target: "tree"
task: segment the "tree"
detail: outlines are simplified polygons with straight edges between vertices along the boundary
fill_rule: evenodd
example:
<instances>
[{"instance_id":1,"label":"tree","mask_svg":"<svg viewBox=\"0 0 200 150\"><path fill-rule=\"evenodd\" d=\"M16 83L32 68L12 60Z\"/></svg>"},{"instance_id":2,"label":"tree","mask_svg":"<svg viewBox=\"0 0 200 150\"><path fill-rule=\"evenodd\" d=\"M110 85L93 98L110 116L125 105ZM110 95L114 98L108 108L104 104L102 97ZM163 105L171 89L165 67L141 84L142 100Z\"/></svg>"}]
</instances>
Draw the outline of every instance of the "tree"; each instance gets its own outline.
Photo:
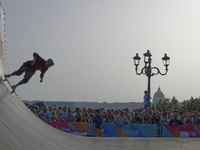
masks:
<instances>
[{"instance_id":1,"label":"tree","mask_svg":"<svg viewBox=\"0 0 200 150\"><path fill-rule=\"evenodd\" d=\"M179 109L178 100L174 97L173 97L170 104L170 109L178 110Z\"/></svg>"},{"instance_id":2,"label":"tree","mask_svg":"<svg viewBox=\"0 0 200 150\"><path fill-rule=\"evenodd\" d=\"M178 101L174 96L171 100L168 98L167 97L164 101L160 100L159 103L156 104L155 107L158 111L159 108L162 108L163 111L167 111L172 109L177 110L179 108Z\"/></svg>"},{"instance_id":3,"label":"tree","mask_svg":"<svg viewBox=\"0 0 200 150\"><path fill-rule=\"evenodd\" d=\"M199 111L200 111L200 98L195 98L195 100L192 96L190 100L185 100L184 99L182 108L184 112Z\"/></svg>"}]
</instances>

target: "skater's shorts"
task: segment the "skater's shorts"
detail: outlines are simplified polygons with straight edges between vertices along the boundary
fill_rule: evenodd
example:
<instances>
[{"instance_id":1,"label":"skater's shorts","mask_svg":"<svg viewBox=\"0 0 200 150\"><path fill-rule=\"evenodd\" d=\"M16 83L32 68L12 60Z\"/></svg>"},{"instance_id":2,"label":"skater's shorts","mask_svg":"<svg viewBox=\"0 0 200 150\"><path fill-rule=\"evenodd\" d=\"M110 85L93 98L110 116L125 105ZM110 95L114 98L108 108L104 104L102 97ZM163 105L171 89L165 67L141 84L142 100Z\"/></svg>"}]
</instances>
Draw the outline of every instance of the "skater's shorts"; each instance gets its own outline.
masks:
<instances>
[{"instance_id":1,"label":"skater's shorts","mask_svg":"<svg viewBox=\"0 0 200 150\"><path fill-rule=\"evenodd\" d=\"M15 73L16 75L20 75L25 72L24 79L23 78L23 83L27 83L31 77L36 73L24 65L22 65Z\"/></svg>"}]
</instances>

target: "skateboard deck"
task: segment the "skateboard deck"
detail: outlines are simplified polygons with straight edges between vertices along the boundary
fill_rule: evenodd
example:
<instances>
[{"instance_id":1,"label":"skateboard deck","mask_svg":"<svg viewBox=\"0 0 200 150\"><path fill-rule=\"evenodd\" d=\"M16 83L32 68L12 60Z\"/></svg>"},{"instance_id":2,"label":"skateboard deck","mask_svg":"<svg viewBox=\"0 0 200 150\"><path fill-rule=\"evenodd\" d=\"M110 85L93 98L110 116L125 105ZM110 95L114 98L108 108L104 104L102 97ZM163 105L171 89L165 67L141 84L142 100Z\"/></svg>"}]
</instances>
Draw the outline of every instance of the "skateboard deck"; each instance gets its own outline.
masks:
<instances>
[{"instance_id":1,"label":"skateboard deck","mask_svg":"<svg viewBox=\"0 0 200 150\"><path fill-rule=\"evenodd\" d=\"M12 86L10 82L5 76L4 74L4 80L2 81L7 81L7 82L10 86L12 90L10 93L13 94L11 93L15 93L15 92L12 88Z\"/></svg>"}]
</instances>

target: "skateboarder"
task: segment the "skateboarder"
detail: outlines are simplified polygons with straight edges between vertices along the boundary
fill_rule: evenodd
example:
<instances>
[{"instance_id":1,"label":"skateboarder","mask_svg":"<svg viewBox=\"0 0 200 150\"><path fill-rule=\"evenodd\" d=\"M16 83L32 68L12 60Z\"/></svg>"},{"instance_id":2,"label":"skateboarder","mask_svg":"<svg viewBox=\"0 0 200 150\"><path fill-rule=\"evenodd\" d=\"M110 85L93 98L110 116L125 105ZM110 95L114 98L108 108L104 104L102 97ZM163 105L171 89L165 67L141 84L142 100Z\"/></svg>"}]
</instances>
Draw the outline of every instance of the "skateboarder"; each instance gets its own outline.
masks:
<instances>
[{"instance_id":1,"label":"skateboarder","mask_svg":"<svg viewBox=\"0 0 200 150\"><path fill-rule=\"evenodd\" d=\"M47 61L45 60L36 53L33 53L33 60L30 60L24 63L23 64L18 70L13 72L13 73L5 75L5 78L9 78L11 76L19 76L23 73L25 72L25 74L23 80L22 80L18 83L17 84L12 86L13 92L14 92L17 87L17 86L27 83L31 77L35 74L36 70L40 70L41 71L40 78L40 82L43 82L43 78L45 73L48 69L50 67L54 65L54 63L52 59L48 59Z\"/></svg>"}]
</instances>

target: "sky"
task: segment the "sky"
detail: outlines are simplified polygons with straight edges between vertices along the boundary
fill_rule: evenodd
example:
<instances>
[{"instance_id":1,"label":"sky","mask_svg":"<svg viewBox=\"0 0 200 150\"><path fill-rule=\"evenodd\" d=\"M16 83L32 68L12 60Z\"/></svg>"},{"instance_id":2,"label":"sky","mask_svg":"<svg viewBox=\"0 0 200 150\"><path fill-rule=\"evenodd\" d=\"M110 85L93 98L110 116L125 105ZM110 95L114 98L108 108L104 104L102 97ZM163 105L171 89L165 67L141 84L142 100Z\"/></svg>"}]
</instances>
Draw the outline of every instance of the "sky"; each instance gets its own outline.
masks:
<instances>
[{"instance_id":1,"label":"sky","mask_svg":"<svg viewBox=\"0 0 200 150\"><path fill-rule=\"evenodd\" d=\"M27 84L18 87L17 93L24 99L28 100L69 101L120 102L143 102L143 98L144 92L147 88L147 77L144 75L136 75L133 57L138 53L141 58L139 67L139 71L144 67L143 54L150 50L152 57L152 67L158 67L163 74L166 71L161 59L166 52L170 59L169 71L166 76L157 75L151 77L151 97L157 91L159 86L167 99L174 97L180 101L186 100L191 98L191 96L195 98L200 96L200 58L200 17L199 0L169 0L165 1L157 0L58 0L0 0L5 11L6 29L6 58L9 73L18 69L25 61L33 59L32 52L36 52L45 59L52 58L56 64L46 72L43 83L40 83L39 71L36 73ZM21 80L24 76L16 77L16 76L11 79L14 84Z\"/></svg>"}]
</instances>

